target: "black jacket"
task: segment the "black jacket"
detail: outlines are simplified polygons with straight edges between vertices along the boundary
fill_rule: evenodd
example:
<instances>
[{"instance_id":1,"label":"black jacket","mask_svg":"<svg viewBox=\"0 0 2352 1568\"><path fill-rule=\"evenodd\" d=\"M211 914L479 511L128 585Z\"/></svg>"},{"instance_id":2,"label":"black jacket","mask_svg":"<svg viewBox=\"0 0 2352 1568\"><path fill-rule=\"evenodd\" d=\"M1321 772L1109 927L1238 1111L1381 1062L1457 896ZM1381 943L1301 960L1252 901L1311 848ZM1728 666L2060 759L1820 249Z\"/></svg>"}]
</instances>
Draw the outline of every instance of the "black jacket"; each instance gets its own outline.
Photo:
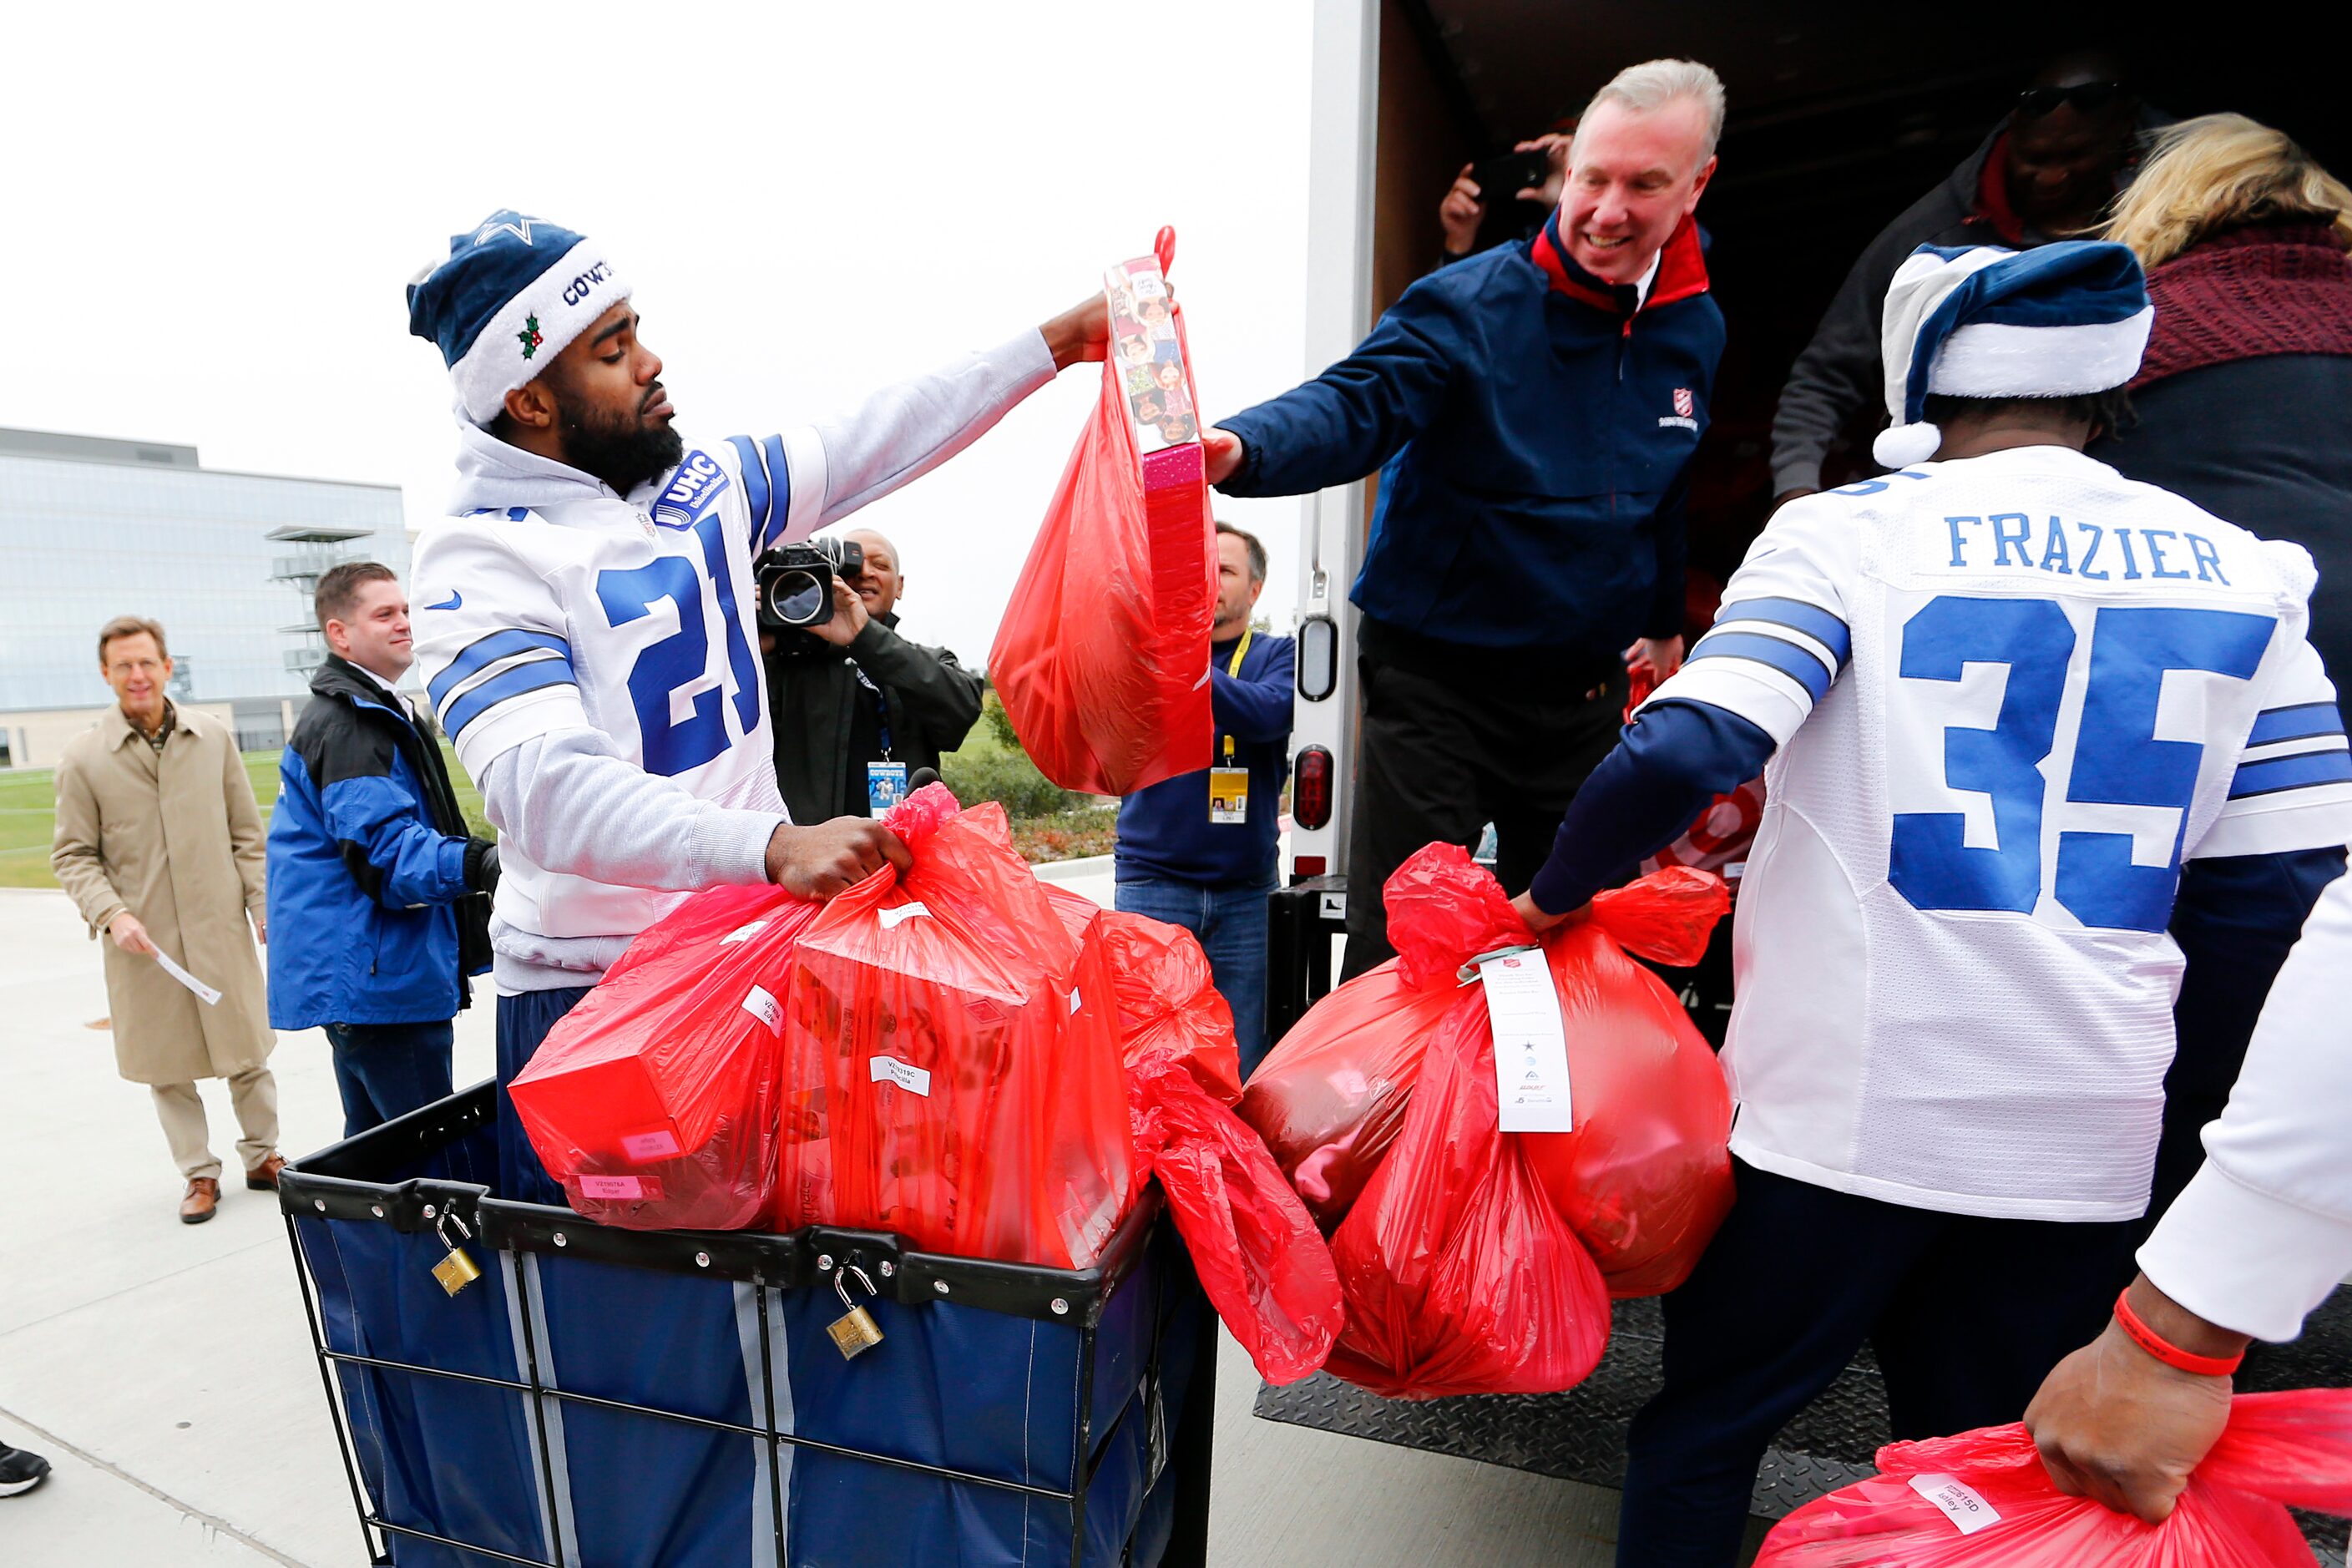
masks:
<instances>
[{"instance_id":1,"label":"black jacket","mask_svg":"<svg viewBox=\"0 0 2352 1568\"><path fill-rule=\"evenodd\" d=\"M940 753L959 748L982 711L983 679L963 669L950 650L912 644L897 634L897 615L871 618L845 650L767 655L766 667L778 784L795 823L814 823L839 816L868 816L866 795L848 789L851 770L882 759L878 746L858 742L879 731L879 724L861 722L856 704L873 698L857 678L860 670L881 692L890 735L890 760L907 763L909 771L938 767Z\"/></svg>"},{"instance_id":2,"label":"black jacket","mask_svg":"<svg viewBox=\"0 0 2352 1568\"><path fill-rule=\"evenodd\" d=\"M2130 395L2136 421L2120 435L2095 441L2087 453L2129 478L2160 486L2260 536L2291 541L2309 550L2319 571L2319 584L2311 599L2309 637L2338 689L2340 708L2352 679L2352 355L2315 353L2263 355L2188 370L2138 388Z\"/></svg>"},{"instance_id":3,"label":"black jacket","mask_svg":"<svg viewBox=\"0 0 2352 1568\"><path fill-rule=\"evenodd\" d=\"M1862 252L1822 316L1814 335L1790 368L1772 421L1772 493L1822 488L1823 459L1841 431L1865 414L1881 425L1885 417L1881 335L1886 292L1900 264L1920 245L2033 247L2058 237L2024 228L2009 213L1987 211L1979 203L1988 161L2006 131L2006 120L1945 179L1892 221ZM2138 114L2141 132L2170 122L2171 116L2143 106Z\"/></svg>"}]
</instances>

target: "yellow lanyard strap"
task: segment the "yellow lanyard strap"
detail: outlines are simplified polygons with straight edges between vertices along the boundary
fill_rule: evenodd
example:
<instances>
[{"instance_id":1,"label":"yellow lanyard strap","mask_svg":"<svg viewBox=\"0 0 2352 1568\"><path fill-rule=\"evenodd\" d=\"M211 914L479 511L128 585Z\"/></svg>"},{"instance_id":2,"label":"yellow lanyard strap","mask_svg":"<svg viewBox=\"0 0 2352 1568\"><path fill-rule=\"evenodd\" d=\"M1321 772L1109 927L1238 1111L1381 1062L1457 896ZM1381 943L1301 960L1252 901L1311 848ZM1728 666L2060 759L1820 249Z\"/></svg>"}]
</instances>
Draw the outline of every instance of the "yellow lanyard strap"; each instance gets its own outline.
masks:
<instances>
[{"instance_id":1,"label":"yellow lanyard strap","mask_svg":"<svg viewBox=\"0 0 2352 1568\"><path fill-rule=\"evenodd\" d=\"M1238 678L1243 660L1251 644L1255 629L1245 626L1244 632L1228 663L1227 673L1232 678ZM1234 757L1235 752L1234 736L1227 734L1223 737L1223 757L1229 764Z\"/></svg>"}]
</instances>

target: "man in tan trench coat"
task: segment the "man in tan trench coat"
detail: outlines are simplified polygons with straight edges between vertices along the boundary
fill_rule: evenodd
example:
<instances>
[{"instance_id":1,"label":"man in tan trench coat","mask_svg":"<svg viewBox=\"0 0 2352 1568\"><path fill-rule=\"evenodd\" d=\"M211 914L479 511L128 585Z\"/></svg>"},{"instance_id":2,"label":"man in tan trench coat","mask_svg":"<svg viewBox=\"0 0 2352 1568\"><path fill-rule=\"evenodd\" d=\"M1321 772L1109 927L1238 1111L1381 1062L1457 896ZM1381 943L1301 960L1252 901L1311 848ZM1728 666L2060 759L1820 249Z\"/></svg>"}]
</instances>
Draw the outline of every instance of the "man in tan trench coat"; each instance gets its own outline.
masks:
<instances>
[{"instance_id":1,"label":"man in tan trench coat","mask_svg":"<svg viewBox=\"0 0 2352 1568\"><path fill-rule=\"evenodd\" d=\"M68 744L56 773L57 806L51 865L95 935L106 936L105 970L119 1071L127 1081L147 1083L186 1187L179 1216L190 1225L210 1219L217 1205L222 1163L212 1153L196 1079L225 1076L243 1137L237 1145L249 1188L272 1189L280 1167L275 1081L266 1064L274 1047L254 937L266 941L263 822L232 734L212 715L176 710L164 694L172 666L160 624L126 616L109 623L100 634L100 667L120 705ZM207 1005L164 971L158 950L221 994Z\"/></svg>"}]
</instances>

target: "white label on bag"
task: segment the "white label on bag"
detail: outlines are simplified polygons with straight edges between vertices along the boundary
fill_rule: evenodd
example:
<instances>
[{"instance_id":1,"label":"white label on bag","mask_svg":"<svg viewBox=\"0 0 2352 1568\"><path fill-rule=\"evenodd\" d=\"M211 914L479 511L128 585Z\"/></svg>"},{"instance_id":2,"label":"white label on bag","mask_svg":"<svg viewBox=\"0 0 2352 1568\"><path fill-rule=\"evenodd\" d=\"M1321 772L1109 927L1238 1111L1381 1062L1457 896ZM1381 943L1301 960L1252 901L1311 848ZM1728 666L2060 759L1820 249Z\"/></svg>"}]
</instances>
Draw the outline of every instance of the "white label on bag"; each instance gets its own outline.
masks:
<instances>
[{"instance_id":1,"label":"white label on bag","mask_svg":"<svg viewBox=\"0 0 2352 1568\"><path fill-rule=\"evenodd\" d=\"M1079 991L1074 987L1068 997L1068 1011L1074 1015L1080 1010L1082 1004L1082 998Z\"/></svg>"},{"instance_id":2,"label":"white label on bag","mask_svg":"<svg viewBox=\"0 0 2352 1568\"><path fill-rule=\"evenodd\" d=\"M1572 1130L1570 1087L1562 1014L1548 963L1541 950L1530 949L1488 959L1477 966L1488 1005L1498 1091L1499 1130L1505 1132L1565 1132Z\"/></svg>"},{"instance_id":3,"label":"white label on bag","mask_svg":"<svg viewBox=\"0 0 2352 1568\"><path fill-rule=\"evenodd\" d=\"M623 1137L621 1142L624 1152L630 1160L642 1163L678 1156L681 1151L676 1137L670 1131L664 1129Z\"/></svg>"},{"instance_id":4,"label":"white label on bag","mask_svg":"<svg viewBox=\"0 0 2352 1568\"><path fill-rule=\"evenodd\" d=\"M1961 1534L1969 1535L1999 1521L2000 1516L1978 1491L1953 1477L1946 1474L1925 1474L1909 1477L1908 1486L1950 1518Z\"/></svg>"},{"instance_id":5,"label":"white label on bag","mask_svg":"<svg viewBox=\"0 0 2352 1568\"><path fill-rule=\"evenodd\" d=\"M782 1007L775 998L760 986L753 985L741 1003L742 1008L767 1025L772 1031L781 1032Z\"/></svg>"},{"instance_id":6,"label":"white label on bag","mask_svg":"<svg viewBox=\"0 0 2352 1568\"><path fill-rule=\"evenodd\" d=\"M899 906L880 909L877 913L884 929L894 929L899 924L909 918L919 915L928 917L930 913L925 905L918 900Z\"/></svg>"},{"instance_id":7,"label":"white label on bag","mask_svg":"<svg viewBox=\"0 0 2352 1568\"><path fill-rule=\"evenodd\" d=\"M720 945L743 942L764 928L768 921L764 919L752 921L732 931L720 940Z\"/></svg>"},{"instance_id":8,"label":"white label on bag","mask_svg":"<svg viewBox=\"0 0 2352 1568\"><path fill-rule=\"evenodd\" d=\"M917 1095L928 1098L930 1093L930 1072L889 1057L877 1055L869 1058L869 1079L874 1082L891 1082Z\"/></svg>"},{"instance_id":9,"label":"white label on bag","mask_svg":"<svg viewBox=\"0 0 2352 1568\"><path fill-rule=\"evenodd\" d=\"M583 1195L588 1198L610 1200L641 1200L646 1196L645 1181L635 1176L583 1175L579 1178Z\"/></svg>"}]
</instances>

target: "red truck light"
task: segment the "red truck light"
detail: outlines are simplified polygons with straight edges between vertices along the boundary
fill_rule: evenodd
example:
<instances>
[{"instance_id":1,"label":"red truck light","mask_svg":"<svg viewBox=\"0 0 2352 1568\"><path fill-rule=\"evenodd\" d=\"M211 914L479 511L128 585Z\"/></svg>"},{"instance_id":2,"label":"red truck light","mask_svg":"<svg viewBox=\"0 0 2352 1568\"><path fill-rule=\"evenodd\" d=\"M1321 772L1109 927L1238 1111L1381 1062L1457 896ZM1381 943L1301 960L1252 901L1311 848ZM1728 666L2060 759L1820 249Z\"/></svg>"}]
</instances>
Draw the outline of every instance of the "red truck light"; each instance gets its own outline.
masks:
<instances>
[{"instance_id":1,"label":"red truck light","mask_svg":"<svg viewBox=\"0 0 2352 1568\"><path fill-rule=\"evenodd\" d=\"M1292 798L1292 815L1295 827L1318 830L1328 826L1331 818L1333 755L1326 747L1311 744L1302 749L1295 759Z\"/></svg>"}]
</instances>

